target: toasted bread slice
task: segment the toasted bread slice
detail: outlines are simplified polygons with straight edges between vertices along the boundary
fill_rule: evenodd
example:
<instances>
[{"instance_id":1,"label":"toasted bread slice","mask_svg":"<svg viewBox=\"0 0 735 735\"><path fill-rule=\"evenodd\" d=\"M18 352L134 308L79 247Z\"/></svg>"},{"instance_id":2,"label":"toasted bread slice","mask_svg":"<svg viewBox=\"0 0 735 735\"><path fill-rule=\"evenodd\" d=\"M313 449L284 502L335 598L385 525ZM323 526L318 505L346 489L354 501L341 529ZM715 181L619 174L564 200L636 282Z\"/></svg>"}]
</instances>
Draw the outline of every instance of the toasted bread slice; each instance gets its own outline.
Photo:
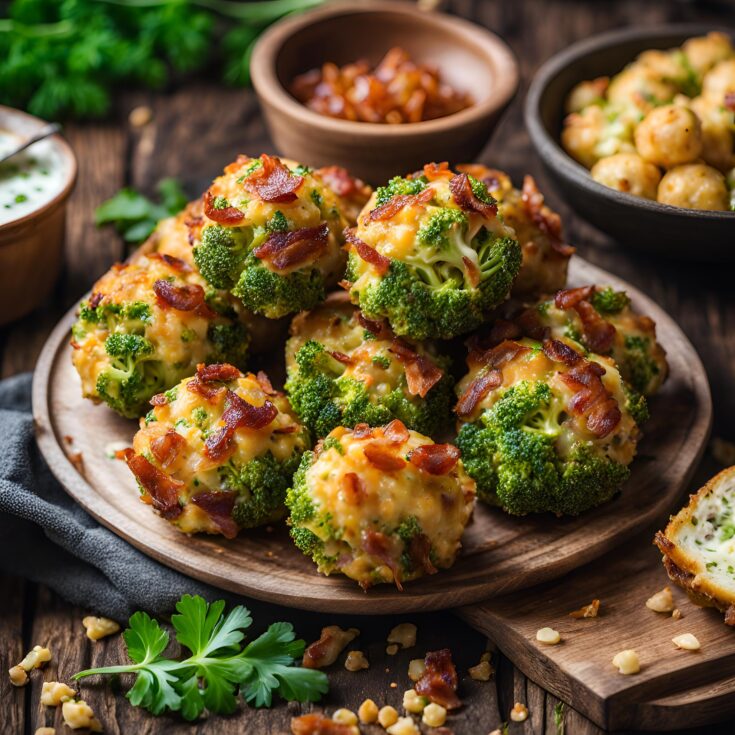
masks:
<instances>
[{"instance_id":1,"label":"toasted bread slice","mask_svg":"<svg viewBox=\"0 0 735 735\"><path fill-rule=\"evenodd\" d=\"M688 504L676 515L672 517L665 531L656 533L655 543L664 555L663 562L669 576L673 582L684 588L695 604L714 607L725 613L725 623L735 626L735 465L719 473L695 494L691 496Z\"/></svg>"}]
</instances>

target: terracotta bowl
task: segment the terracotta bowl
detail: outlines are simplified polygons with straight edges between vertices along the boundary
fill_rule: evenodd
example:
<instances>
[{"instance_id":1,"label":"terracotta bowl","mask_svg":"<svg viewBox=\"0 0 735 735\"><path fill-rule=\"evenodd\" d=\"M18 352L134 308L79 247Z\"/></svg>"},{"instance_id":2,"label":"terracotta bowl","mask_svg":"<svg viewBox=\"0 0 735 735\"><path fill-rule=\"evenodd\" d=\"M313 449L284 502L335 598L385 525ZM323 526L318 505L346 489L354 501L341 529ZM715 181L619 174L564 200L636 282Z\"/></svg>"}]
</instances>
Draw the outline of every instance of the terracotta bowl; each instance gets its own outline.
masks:
<instances>
[{"instance_id":1,"label":"terracotta bowl","mask_svg":"<svg viewBox=\"0 0 735 735\"><path fill-rule=\"evenodd\" d=\"M615 31L590 38L573 45L548 60L537 73L528 92L525 108L525 120L532 142L548 173L572 207L587 220L612 236L623 246L638 250L646 250L673 258L710 262L735 261L735 212L691 210L662 204L609 188L593 180L588 170L569 156L561 147L560 140L566 96L578 82L616 73L646 49L665 49L677 46L690 37L705 34L712 30L728 30L699 25L672 25L653 28L634 28Z\"/></svg>"},{"instance_id":2,"label":"terracotta bowl","mask_svg":"<svg viewBox=\"0 0 735 735\"><path fill-rule=\"evenodd\" d=\"M339 164L372 184L382 183L392 176L418 170L425 162L446 160L451 163L473 160L488 140L501 115L514 96L518 85L518 67L512 52L497 36L478 26L444 14L418 10L414 4L395 2L336 3L274 24L261 38L254 49L251 65L252 81L260 100L273 141L283 155L311 166ZM326 117L306 108L289 93L288 86L297 75L329 61L342 65L364 58L375 65L392 46L403 46L415 60L436 65L445 81L459 91L470 92L475 102L471 107L449 116L425 122L391 125L348 121Z\"/></svg>"},{"instance_id":3,"label":"terracotta bowl","mask_svg":"<svg viewBox=\"0 0 735 735\"><path fill-rule=\"evenodd\" d=\"M0 324L6 324L27 314L43 303L50 296L62 266L67 201L76 181L77 168L76 159L69 145L59 136L55 135L51 139L60 157L63 168L64 179L59 192L49 201L27 214L0 225ZM26 137L47 123L37 118L12 108L0 106L0 128Z\"/></svg>"}]
</instances>

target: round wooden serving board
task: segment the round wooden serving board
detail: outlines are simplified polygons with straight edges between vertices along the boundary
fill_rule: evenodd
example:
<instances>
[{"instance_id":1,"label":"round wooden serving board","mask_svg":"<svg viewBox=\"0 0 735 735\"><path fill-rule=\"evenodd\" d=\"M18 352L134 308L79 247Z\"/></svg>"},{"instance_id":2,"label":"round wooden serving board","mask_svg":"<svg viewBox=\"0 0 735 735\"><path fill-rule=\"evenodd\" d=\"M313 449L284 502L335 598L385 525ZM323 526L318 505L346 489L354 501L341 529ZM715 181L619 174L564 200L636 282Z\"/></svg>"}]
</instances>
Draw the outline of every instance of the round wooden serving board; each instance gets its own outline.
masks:
<instances>
[{"instance_id":1,"label":"round wooden serving board","mask_svg":"<svg viewBox=\"0 0 735 735\"><path fill-rule=\"evenodd\" d=\"M711 423L711 399L705 371L694 348L673 320L648 298L624 282L578 258L572 258L570 285L591 283L610 284L627 290L636 308L656 319L659 338L667 350L672 374L662 390L650 403L651 413L630 478L620 495L608 504L576 519L547 516L513 518L498 510L479 505L463 539L463 550L452 569L408 584L402 593L385 584L363 592L354 582L340 576L325 577L317 574L312 562L292 546L284 524L269 533L264 529L246 532L230 542L219 537L184 536L139 501L135 481L123 462L108 459L109 449L131 444L137 423L120 418L104 406L96 406L81 397L79 381L70 361L69 332L75 309L68 313L51 334L39 359L34 376L33 408L39 446L51 469L70 494L95 518L145 553L167 565L220 588L291 607L328 612L380 614L449 608L472 603L555 578L606 552L646 526L666 516L687 485L705 447Z\"/></svg>"}]
</instances>

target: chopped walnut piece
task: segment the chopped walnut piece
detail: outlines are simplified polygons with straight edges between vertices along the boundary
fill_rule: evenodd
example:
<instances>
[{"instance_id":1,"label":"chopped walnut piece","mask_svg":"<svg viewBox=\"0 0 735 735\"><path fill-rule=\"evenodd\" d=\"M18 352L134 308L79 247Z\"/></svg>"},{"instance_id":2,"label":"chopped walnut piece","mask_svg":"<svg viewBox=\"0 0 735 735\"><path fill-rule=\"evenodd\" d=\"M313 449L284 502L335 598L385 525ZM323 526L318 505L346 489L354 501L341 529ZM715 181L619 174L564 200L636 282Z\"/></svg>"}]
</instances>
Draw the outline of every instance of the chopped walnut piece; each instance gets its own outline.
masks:
<instances>
[{"instance_id":1,"label":"chopped walnut piece","mask_svg":"<svg viewBox=\"0 0 735 735\"><path fill-rule=\"evenodd\" d=\"M421 735L419 730L414 721L410 716L398 718L398 719L395 723L386 729L388 735Z\"/></svg>"},{"instance_id":2,"label":"chopped walnut piece","mask_svg":"<svg viewBox=\"0 0 735 735\"><path fill-rule=\"evenodd\" d=\"M96 641L120 631L120 626L116 621L103 617L87 616L81 621L86 630L86 634L89 639Z\"/></svg>"},{"instance_id":3,"label":"chopped walnut piece","mask_svg":"<svg viewBox=\"0 0 735 735\"><path fill-rule=\"evenodd\" d=\"M491 662L491 655L489 651L482 654L479 664L469 668L468 672L473 680L482 681L489 681L494 671Z\"/></svg>"},{"instance_id":4,"label":"chopped walnut piece","mask_svg":"<svg viewBox=\"0 0 735 735\"><path fill-rule=\"evenodd\" d=\"M365 699L358 709L358 717L360 721L365 724L371 724L377 722L379 710L375 702L371 699Z\"/></svg>"},{"instance_id":5,"label":"chopped walnut piece","mask_svg":"<svg viewBox=\"0 0 735 735\"><path fill-rule=\"evenodd\" d=\"M321 632L320 639L309 645L304 652L302 665L306 668L319 669L324 668L332 664L347 645L359 635L359 630L354 628L343 630L337 625L324 627Z\"/></svg>"},{"instance_id":6,"label":"chopped walnut piece","mask_svg":"<svg viewBox=\"0 0 735 735\"><path fill-rule=\"evenodd\" d=\"M397 644L402 648L410 648L416 644L417 630L417 626L410 623L402 623L392 629L388 636L387 641L388 643Z\"/></svg>"},{"instance_id":7,"label":"chopped walnut piece","mask_svg":"<svg viewBox=\"0 0 735 735\"><path fill-rule=\"evenodd\" d=\"M40 701L42 705L50 707L57 707L65 701L76 697L76 692L64 683L51 681L43 683Z\"/></svg>"},{"instance_id":8,"label":"chopped walnut piece","mask_svg":"<svg viewBox=\"0 0 735 735\"><path fill-rule=\"evenodd\" d=\"M577 619L590 618L594 618L598 616L600 605L600 599L593 599L591 603L582 607L578 610L569 613L569 616Z\"/></svg>"},{"instance_id":9,"label":"chopped walnut piece","mask_svg":"<svg viewBox=\"0 0 735 735\"><path fill-rule=\"evenodd\" d=\"M524 722L528 718L529 712L527 707L523 703L516 702L510 712L510 719L515 722Z\"/></svg>"},{"instance_id":10,"label":"chopped walnut piece","mask_svg":"<svg viewBox=\"0 0 735 735\"><path fill-rule=\"evenodd\" d=\"M415 689L409 689L404 692L403 699L403 706L406 711L410 713L419 714L421 713L429 702L428 698L418 695Z\"/></svg>"},{"instance_id":11,"label":"chopped walnut piece","mask_svg":"<svg viewBox=\"0 0 735 735\"><path fill-rule=\"evenodd\" d=\"M664 613L671 613L674 609L674 602L672 593L670 587L666 586L647 600L645 604L647 608L655 612Z\"/></svg>"},{"instance_id":12,"label":"chopped walnut piece","mask_svg":"<svg viewBox=\"0 0 735 735\"><path fill-rule=\"evenodd\" d=\"M29 679L26 671L21 665L15 665L9 669L9 675L10 681L13 686L20 687L25 686Z\"/></svg>"},{"instance_id":13,"label":"chopped walnut piece","mask_svg":"<svg viewBox=\"0 0 735 735\"><path fill-rule=\"evenodd\" d=\"M425 673L426 669L425 663L423 659L413 659L409 662L408 671L408 676L410 680L415 682L419 680Z\"/></svg>"},{"instance_id":14,"label":"chopped walnut piece","mask_svg":"<svg viewBox=\"0 0 735 735\"><path fill-rule=\"evenodd\" d=\"M398 653L399 647L397 644L393 643L394 644L389 644L386 648L386 654L392 656L396 655Z\"/></svg>"},{"instance_id":15,"label":"chopped walnut piece","mask_svg":"<svg viewBox=\"0 0 735 735\"><path fill-rule=\"evenodd\" d=\"M46 663L51 660L52 656L50 649L36 645L24 658L19 665L21 667L26 671L42 667Z\"/></svg>"},{"instance_id":16,"label":"chopped walnut piece","mask_svg":"<svg viewBox=\"0 0 735 735\"><path fill-rule=\"evenodd\" d=\"M637 673L640 671L640 662L636 650L628 649L616 654L612 660L613 665L617 667L620 673L624 675L629 675Z\"/></svg>"},{"instance_id":17,"label":"chopped walnut piece","mask_svg":"<svg viewBox=\"0 0 735 735\"><path fill-rule=\"evenodd\" d=\"M672 611L671 616L674 620L678 620L682 618L683 617L681 611L677 608Z\"/></svg>"},{"instance_id":18,"label":"chopped walnut piece","mask_svg":"<svg viewBox=\"0 0 735 735\"><path fill-rule=\"evenodd\" d=\"M86 728L94 732L102 732L102 726L98 719L94 716L94 713L90 706L83 700L68 700L63 703L62 708L62 715L65 725L73 730Z\"/></svg>"},{"instance_id":19,"label":"chopped walnut piece","mask_svg":"<svg viewBox=\"0 0 735 735\"><path fill-rule=\"evenodd\" d=\"M422 719L423 723L430 727L436 728L444 725L446 721L447 711L444 707L435 703L431 703L426 706L423 712Z\"/></svg>"},{"instance_id":20,"label":"chopped walnut piece","mask_svg":"<svg viewBox=\"0 0 735 735\"><path fill-rule=\"evenodd\" d=\"M387 728L395 723L398 719L398 712L393 706L388 705L380 708L378 715L378 722L383 728Z\"/></svg>"},{"instance_id":21,"label":"chopped walnut piece","mask_svg":"<svg viewBox=\"0 0 735 735\"><path fill-rule=\"evenodd\" d=\"M700 642L692 633L684 633L673 638L672 641L676 647L681 649L695 651L700 649Z\"/></svg>"},{"instance_id":22,"label":"chopped walnut piece","mask_svg":"<svg viewBox=\"0 0 735 735\"><path fill-rule=\"evenodd\" d=\"M348 653L345 662L345 667L348 671L355 672L369 668L369 662L362 651L354 650Z\"/></svg>"}]
</instances>

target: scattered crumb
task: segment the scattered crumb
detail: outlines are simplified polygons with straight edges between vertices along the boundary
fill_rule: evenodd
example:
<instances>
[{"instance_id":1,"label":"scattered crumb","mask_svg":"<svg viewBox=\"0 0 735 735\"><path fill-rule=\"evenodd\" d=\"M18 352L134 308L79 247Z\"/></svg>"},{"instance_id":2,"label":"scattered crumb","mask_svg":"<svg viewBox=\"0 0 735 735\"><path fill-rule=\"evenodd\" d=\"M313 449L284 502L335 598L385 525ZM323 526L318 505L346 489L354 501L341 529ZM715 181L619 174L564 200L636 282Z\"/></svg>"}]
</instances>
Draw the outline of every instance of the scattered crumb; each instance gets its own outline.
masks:
<instances>
[{"instance_id":1,"label":"scattered crumb","mask_svg":"<svg viewBox=\"0 0 735 735\"><path fill-rule=\"evenodd\" d=\"M711 452L716 461L726 467L733 465L735 465L735 442L729 441L718 437L714 437L711 442L710 446Z\"/></svg>"},{"instance_id":2,"label":"scattered crumb","mask_svg":"<svg viewBox=\"0 0 735 735\"><path fill-rule=\"evenodd\" d=\"M692 633L684 633L673 638L672 641L675 645L678 648L686 650L695 651L700 649L700 642Z\"/></svg>"},{"instance_id":3,"label":"scattered crumb","mask_svg":"<svg viewBox=\"0 0 735 735\"><path fill-rule=\"evenodd\" d=\"M53 727L40 727L35 731L35 735L54 735L57 733Z\"/></svg>"},{"instance_id":4,"label":"scattered crumb","mask_svg":"<svg viewBox=\"0 0 735 735\"><path fill-rule=\"evenodd\" d=\"M527 707L523 703L516 702L510 712L510 719L515 722L524 722L528 718L529 712Z\"/></svg>"},{"instance_id":5,"label":"scattered crumb","mask_svg":"<svg viewBox=\"0 0 735 735\"><path fill-rule=\"evenodd\" d=\"M63 438L65 442L69 445L72 445L74 442L74 438L70 435L64 435Z\"/></svg>"},{"instance_id":6,"label":"scattered crumb","mask_svg":"<svg viewBox=\"0 0 735 735\"><path fill-rule=\"evenodd\" d=\"M494 671L491 662L491 655L489 651L482 654L479 664L469 668L468 673L473 680L482 681L489 681Z\"/></svg>"},{"instance_id":7,"label":"scattered crumb","mask_svg":"<svg viewBox=\"0 0 735 735\"><path fill-rule=\"evenodd\" d=\"M348 653L345 662L345 667L348 671L355 672L369 668L369 662L362 651L354 650Z\"/></svg>"},{"instance_id":8,"label":"scattered crumb","mask_svg":"<svg viewBox=\"0 0 735 735\"><path fill-rule=\"evenodd\" d=\"M52 656L50 649L36 645L24 658L17 666L26 672L28 672L41 667L51 660Z\"/></svg>"},{"instance_id":9,"label":"scattered crumb","mask_svg":"<svg viewBox=\"0 0 735 735\"><path fill-rule=\"evenodd\" d=\"M21 665L15 665L9 669L9 678L12 685L17 687L21 687L26 685L29 679L26 671Z\"/></svg>"},{"instance_id":10,"label":"scattered crumb","mask_svg":"<svg viewBox=\"0 0 735 735\"><path fill-rule=\"evenodd\" d=\"M408 671L408 676L411 681L418 681L422 677L425 672L426 668L424 659L414 659L409 662Z\"/></svg>"},{"instance_id":11,"label":"scattered crumb","mask_svg":"<svg viewBox=\"0 0 735 735\"><path fill-rule=\"evenodd\" d=\"M418 695L414 688L412 688L405 691L403 695L403 707L408 713L419 714L423 712L429 701L426 697Z\"/></svg>"},{"instance_id":12,"label":"scattered crumb","mask_svg":"<svg viewBox=\"0 0 735 735\"><path fill-rule=\"evenodd\" d=\"M420 731L411 717L408 716L399 718L395 723L387 728L388 735L420 735Z\"/></svg>"},{"instance_id":13,"label":"scattered crumb","mask_svg":"<svg viewBox=\"0 0 735 735\"><path fill-rule=\"evenodd\" d=\"M396 682L391 682L390 684L390 688L395 689L396 689L398 685L397 684Z\"/></svg>"},{"instance_id":14,"label":"scattered crumb","mask_svg":"<svg viewBox=\"0 0 735 735\"><path fill-rule=\"evenodd\" d=\"M640 662L636 650L628 649L616 654L612 660L612 664L618 668L620 674L629 675L637 673L640 671Z\"/></svg>"},{"instance_id":15,"label":"scattered crumb","mask_svg":"<svg viewBox=\"0 0 735 735\"><path fill-rule=\"evenodd\" d=\"M394 724L398 719L398 711L393 707L388 705L381 708L379 711L377 721L384 729Z\"/></svg>"},{"instance_id":16,"label":"scattered crumb","mask_svg":"<svg viewBox=\"0 0 735 735\"><path fill-rule=\"evenodd\" d=\"M270 551L266 551L266 557L271 558L272 558L275 556L274 552L269 550Z\"/></svg>"},{"instance_id":17,"label":"scattered crumb","mask_svg":"<svg viewBox=\"0 0 735 735\"><path fill-rule=\"evenodd\" d=\"M430 727L439 727L443 726L446 720L447 710L441 705L434 703L429 703L424 709L422 717L423 723Z\"/></svg>"},{"instance_id":18,"label":"scattered crumb","mask_svg":"<svg viewBox=\"0 0 735 735\"><path fill-rule=\"evenodd\" d=\"M545 627L538 630L536 634L536 640L541 643L547 645L556 645L562 640L559 632L549 627Z\"/></svg>"},{"instance_id":19,"label":"scattered crumb","mask_svg":"<svg viewBox=\"0 0 735 735\"><path fill-rule=\"evenodd\" d=\"M129 114L129 122L132 127L137 128L143 127L152 121L153 113L150 107L146 105L135 107Z\"/></svg>"},{"instance_id":20,"label":"scattered crumb","mask_svg":"<svg viewBox=\"0 0 735 735\"><path fill-rule=\"evenodd\" d=\"M386 654L391 656L396 655L399 649L399 647L397 644L393 643L394 644L389 644L386 648Z\"/></svg>"},{"instance_id":21,"label":"scattered crumb","mask_svg":"<svg viewBox=\"0 0 735 735\"><path fill-rule=\"evenodd\" d=\"M89 639L96 641L108 636L112 635L120 631L120 626L116 621L103 617L87 616L81 621L86 630L86 634Z\"/></svg>"},{"instance_id":22,"label":"scattered crumb","mask_svg":"<svg viewBox=\"0 0 735 735\"><path fill-rule=\"evenodd\" d=\"M410 623L402 623L392 629L388 635L387 642L391 644L398 644L402 648L408 648L412 647L416 644L417 630L417 626Z\"/></svg>"},{"instance_id":23,"label":"scattered crumb","mask_svg":"<svg viewBox=\"0 0 735 735\"><path fill-rule=\"evenodd\" d=\"M84 475L84 462L82 452L71 452L68 456L69 460L80 474Z\"/></svg>"},{"instance_id":24,"label":"scattered crumb","mask_svg":"<svg viewBox=\"0 0 735 735\"><path fill-rule=\"evenodd\" d=\"M344 631L338 626L327 626L322 629L320 639L309 645L304 652L302 665L306 668L320 669L330 665L334 662L345 647L361 633L356 627Z\"/></svg>"},{"instance_id":25,"label":"scattered crumb","mask_svg":"<svg viewBox=\"0 0 735 735\"><path fill-rule=\"evenodd\" d=\"M65 725L73 730L86 728L94 732L102 732L102 726L98 719L94 716L94 713L90 706L83 700L70 700L64 702L62 706L62 715Z\"/></svg>"},{"instance_id":26,"label":"scattered crumb","mask_svg":"<svg viewBox=\"0 0 735 735\"><path fill-rule=\"evenodd\" d=\"M358 709L358 717L361 723L368 724L375 723L378 719L379 710L375 702L371 699L365 699Z\"/></svg>"},{"instance_id":27,"label":"scattered crumb","mask_svg":"<svg viewBox=\"0 0 735 735\"><path fill-rule=\"evenodd\" d=\"M598 616L600 605L600 599L593 599L591 603L582 607L578 610L569 613L569 616L577 619L590 618L594 618Z\"/></svg>"},{"instance_id":28,"label":"scattered crumb","mask_svg":"<svg viewBox=\"0 0 735 735\"><path fill-rule=\"evenodd\" d=\"M647 600L645 604L647 608L655 612L662 613L671 613L674 609L674 602L672 593L670 587L666 586Z\"/></svg>"},{"instance_id":29,"label":"scattered crumb","mask_svg":"<svg viewBox=\"0 0 735 735\"><path fill-rule=\"evenodd\" d=\"M51 681L47 682L43 682L41 696L40 700L42 705L49 707L57 707L65 701L75 698L76 692L66 684L60 682Z\"/></svg>"},{"instance_id":30,"label":"scattered crumb","mask_svg":"<svg viewBox=\"0 0 735 735\"><path fill-rule=\"evenodd\" d=\"M358 721L358 718L356 714L347 708L340 708L333 713L332 720L335 722L346 725L357 725Z\"/></svg>"},{"instance_id":31,"label":"scattered crumb","mask_svg":"<svg viewBox=\"0 0 735 735\"><path fill-rule=\"evenodd\" d=\"M671 616L674 620L678 620L682 618L683 616L681 612L678 608L676 608L672 611Z\"/></svg>"}]
</instances>

